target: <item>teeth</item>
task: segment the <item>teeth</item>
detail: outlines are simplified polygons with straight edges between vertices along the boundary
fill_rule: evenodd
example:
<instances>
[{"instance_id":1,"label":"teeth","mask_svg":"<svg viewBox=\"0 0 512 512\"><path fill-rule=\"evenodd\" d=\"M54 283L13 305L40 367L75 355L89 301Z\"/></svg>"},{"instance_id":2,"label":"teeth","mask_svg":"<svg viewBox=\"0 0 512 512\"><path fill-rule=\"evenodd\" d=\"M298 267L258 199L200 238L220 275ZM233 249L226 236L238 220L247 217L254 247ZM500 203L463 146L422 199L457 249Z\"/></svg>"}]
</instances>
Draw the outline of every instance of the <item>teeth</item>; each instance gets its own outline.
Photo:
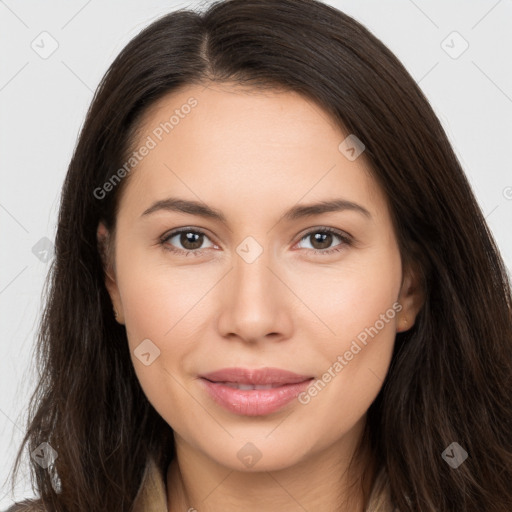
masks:
<instances>
[{"instance_id":1,"label":"teeth","mask_svg":"<svg viewBox=\"0 0 512 512\"><path fill-rule=\"evenodd\" d=\"M258 385L244 384L238 383L224 382L223 384L227 386L235 389L244 390L260 390L271 389L274 387L278 387L271 384L265 385Z\"/></svg>"}]
</instances>

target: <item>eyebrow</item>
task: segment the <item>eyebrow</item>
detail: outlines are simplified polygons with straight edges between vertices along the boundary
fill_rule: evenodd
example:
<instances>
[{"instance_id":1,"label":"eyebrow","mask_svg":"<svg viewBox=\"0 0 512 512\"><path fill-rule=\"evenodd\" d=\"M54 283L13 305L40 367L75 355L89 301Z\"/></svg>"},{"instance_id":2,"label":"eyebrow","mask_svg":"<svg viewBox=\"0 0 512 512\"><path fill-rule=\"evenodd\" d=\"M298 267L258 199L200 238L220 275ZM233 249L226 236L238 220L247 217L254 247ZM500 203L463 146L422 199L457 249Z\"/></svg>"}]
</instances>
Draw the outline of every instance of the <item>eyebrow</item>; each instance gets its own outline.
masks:
<instances>
[{"instance_id":1,"label":"eyebrow","mask_svg":"<svg viewBox=\"0 0 512 512\"><path fill-rule=\"evenodd\" d=\"M349 210L359 212L371 220L372 217L369 211L359 204L343 199L335 199L304 205L297 205L288 210L281 218L286 221L292 221L325 213ZM175 211L212 219L227 224L227 221L223 213L200 202L170 197L156 202L142 213L141 217L151 214L158 211Z\"/></svg>"}]
</instances>

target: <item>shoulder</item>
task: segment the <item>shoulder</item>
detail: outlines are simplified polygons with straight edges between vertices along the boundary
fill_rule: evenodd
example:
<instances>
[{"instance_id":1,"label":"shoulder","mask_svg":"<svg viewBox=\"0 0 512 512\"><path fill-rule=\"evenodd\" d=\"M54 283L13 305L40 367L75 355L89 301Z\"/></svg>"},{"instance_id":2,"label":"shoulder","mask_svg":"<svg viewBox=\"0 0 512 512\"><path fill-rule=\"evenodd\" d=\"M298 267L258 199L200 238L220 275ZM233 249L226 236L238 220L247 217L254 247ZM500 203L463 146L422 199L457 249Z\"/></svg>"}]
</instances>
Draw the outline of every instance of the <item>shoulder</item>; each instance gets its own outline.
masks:
<instances>
[{"instance_id":1,"label":"shoulder","mask_svg":"<svg viewBox=\"0 0 512 512\"><path fill-rule=\"evenodd\" d=\"M46 512L39 500L29 499L31 500L25 500L21 502L17 502L12 505L8 509L2 512Z\"/></svg>"}]
</instances>

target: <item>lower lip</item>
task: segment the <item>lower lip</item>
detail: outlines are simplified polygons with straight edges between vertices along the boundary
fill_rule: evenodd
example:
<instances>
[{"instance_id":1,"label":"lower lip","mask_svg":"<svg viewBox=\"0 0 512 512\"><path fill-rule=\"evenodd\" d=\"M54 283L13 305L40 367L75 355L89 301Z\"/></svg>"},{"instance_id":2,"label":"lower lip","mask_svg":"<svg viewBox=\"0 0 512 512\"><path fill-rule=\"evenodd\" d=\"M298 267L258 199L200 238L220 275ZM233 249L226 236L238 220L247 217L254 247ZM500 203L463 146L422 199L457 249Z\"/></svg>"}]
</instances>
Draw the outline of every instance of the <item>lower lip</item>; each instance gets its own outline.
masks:
<instances>
[{"instance_id":1,"label":"lower lip","mask_svg":"<svg viewBox=\"0 0 512 512\"><path fill-rule=\"evenodd\" d=\"M299 394L306 389L313 379L294 384L287 384L274 388L262 390L240 390L225 385L221 383L212 382L202 378L200 379L204 384L212 399L229 411L240 415L253 416L266 415L277 411L293 400Z\"/></svg>"}]
</instances>

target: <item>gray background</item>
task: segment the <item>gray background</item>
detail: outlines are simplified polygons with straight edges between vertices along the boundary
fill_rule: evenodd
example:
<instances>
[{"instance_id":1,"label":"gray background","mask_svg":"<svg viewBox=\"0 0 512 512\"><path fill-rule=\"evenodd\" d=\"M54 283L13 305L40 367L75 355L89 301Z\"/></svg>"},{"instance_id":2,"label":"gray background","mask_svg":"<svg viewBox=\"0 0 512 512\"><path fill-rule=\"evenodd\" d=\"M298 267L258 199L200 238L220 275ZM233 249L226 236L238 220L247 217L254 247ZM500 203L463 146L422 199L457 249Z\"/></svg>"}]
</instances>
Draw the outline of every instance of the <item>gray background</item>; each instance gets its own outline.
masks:
<instances>
[{"instance_id":1,"label":"gray background","mask_svg":"<svg viewBox=\"0 0 512 512\"><path fill-rule=\"evenodd\" d=\"M54 240L60 190L85 113L97 84L111 62L130 39L153 20L177 8L202 5L208 2L144 1L30 1L0 0L0 157L0 222L1 230L0 307L2 321L0 347L0 509L6 508L14 499L33 496L27 479L18 486L14 498L5 482L23 433L27 401L35 381L31 358L41 307L42 288L49 265L48 240ZM440 119L467 174L508 267L512 269L512 176L510 158L512 136L512 0L458 1L395 0L391 1L332 0L325 2L344 11L365 25L395 53L422 88ZM51 56L40 55L53 45L59 45Z\"/></svg>"}]
</instances>

